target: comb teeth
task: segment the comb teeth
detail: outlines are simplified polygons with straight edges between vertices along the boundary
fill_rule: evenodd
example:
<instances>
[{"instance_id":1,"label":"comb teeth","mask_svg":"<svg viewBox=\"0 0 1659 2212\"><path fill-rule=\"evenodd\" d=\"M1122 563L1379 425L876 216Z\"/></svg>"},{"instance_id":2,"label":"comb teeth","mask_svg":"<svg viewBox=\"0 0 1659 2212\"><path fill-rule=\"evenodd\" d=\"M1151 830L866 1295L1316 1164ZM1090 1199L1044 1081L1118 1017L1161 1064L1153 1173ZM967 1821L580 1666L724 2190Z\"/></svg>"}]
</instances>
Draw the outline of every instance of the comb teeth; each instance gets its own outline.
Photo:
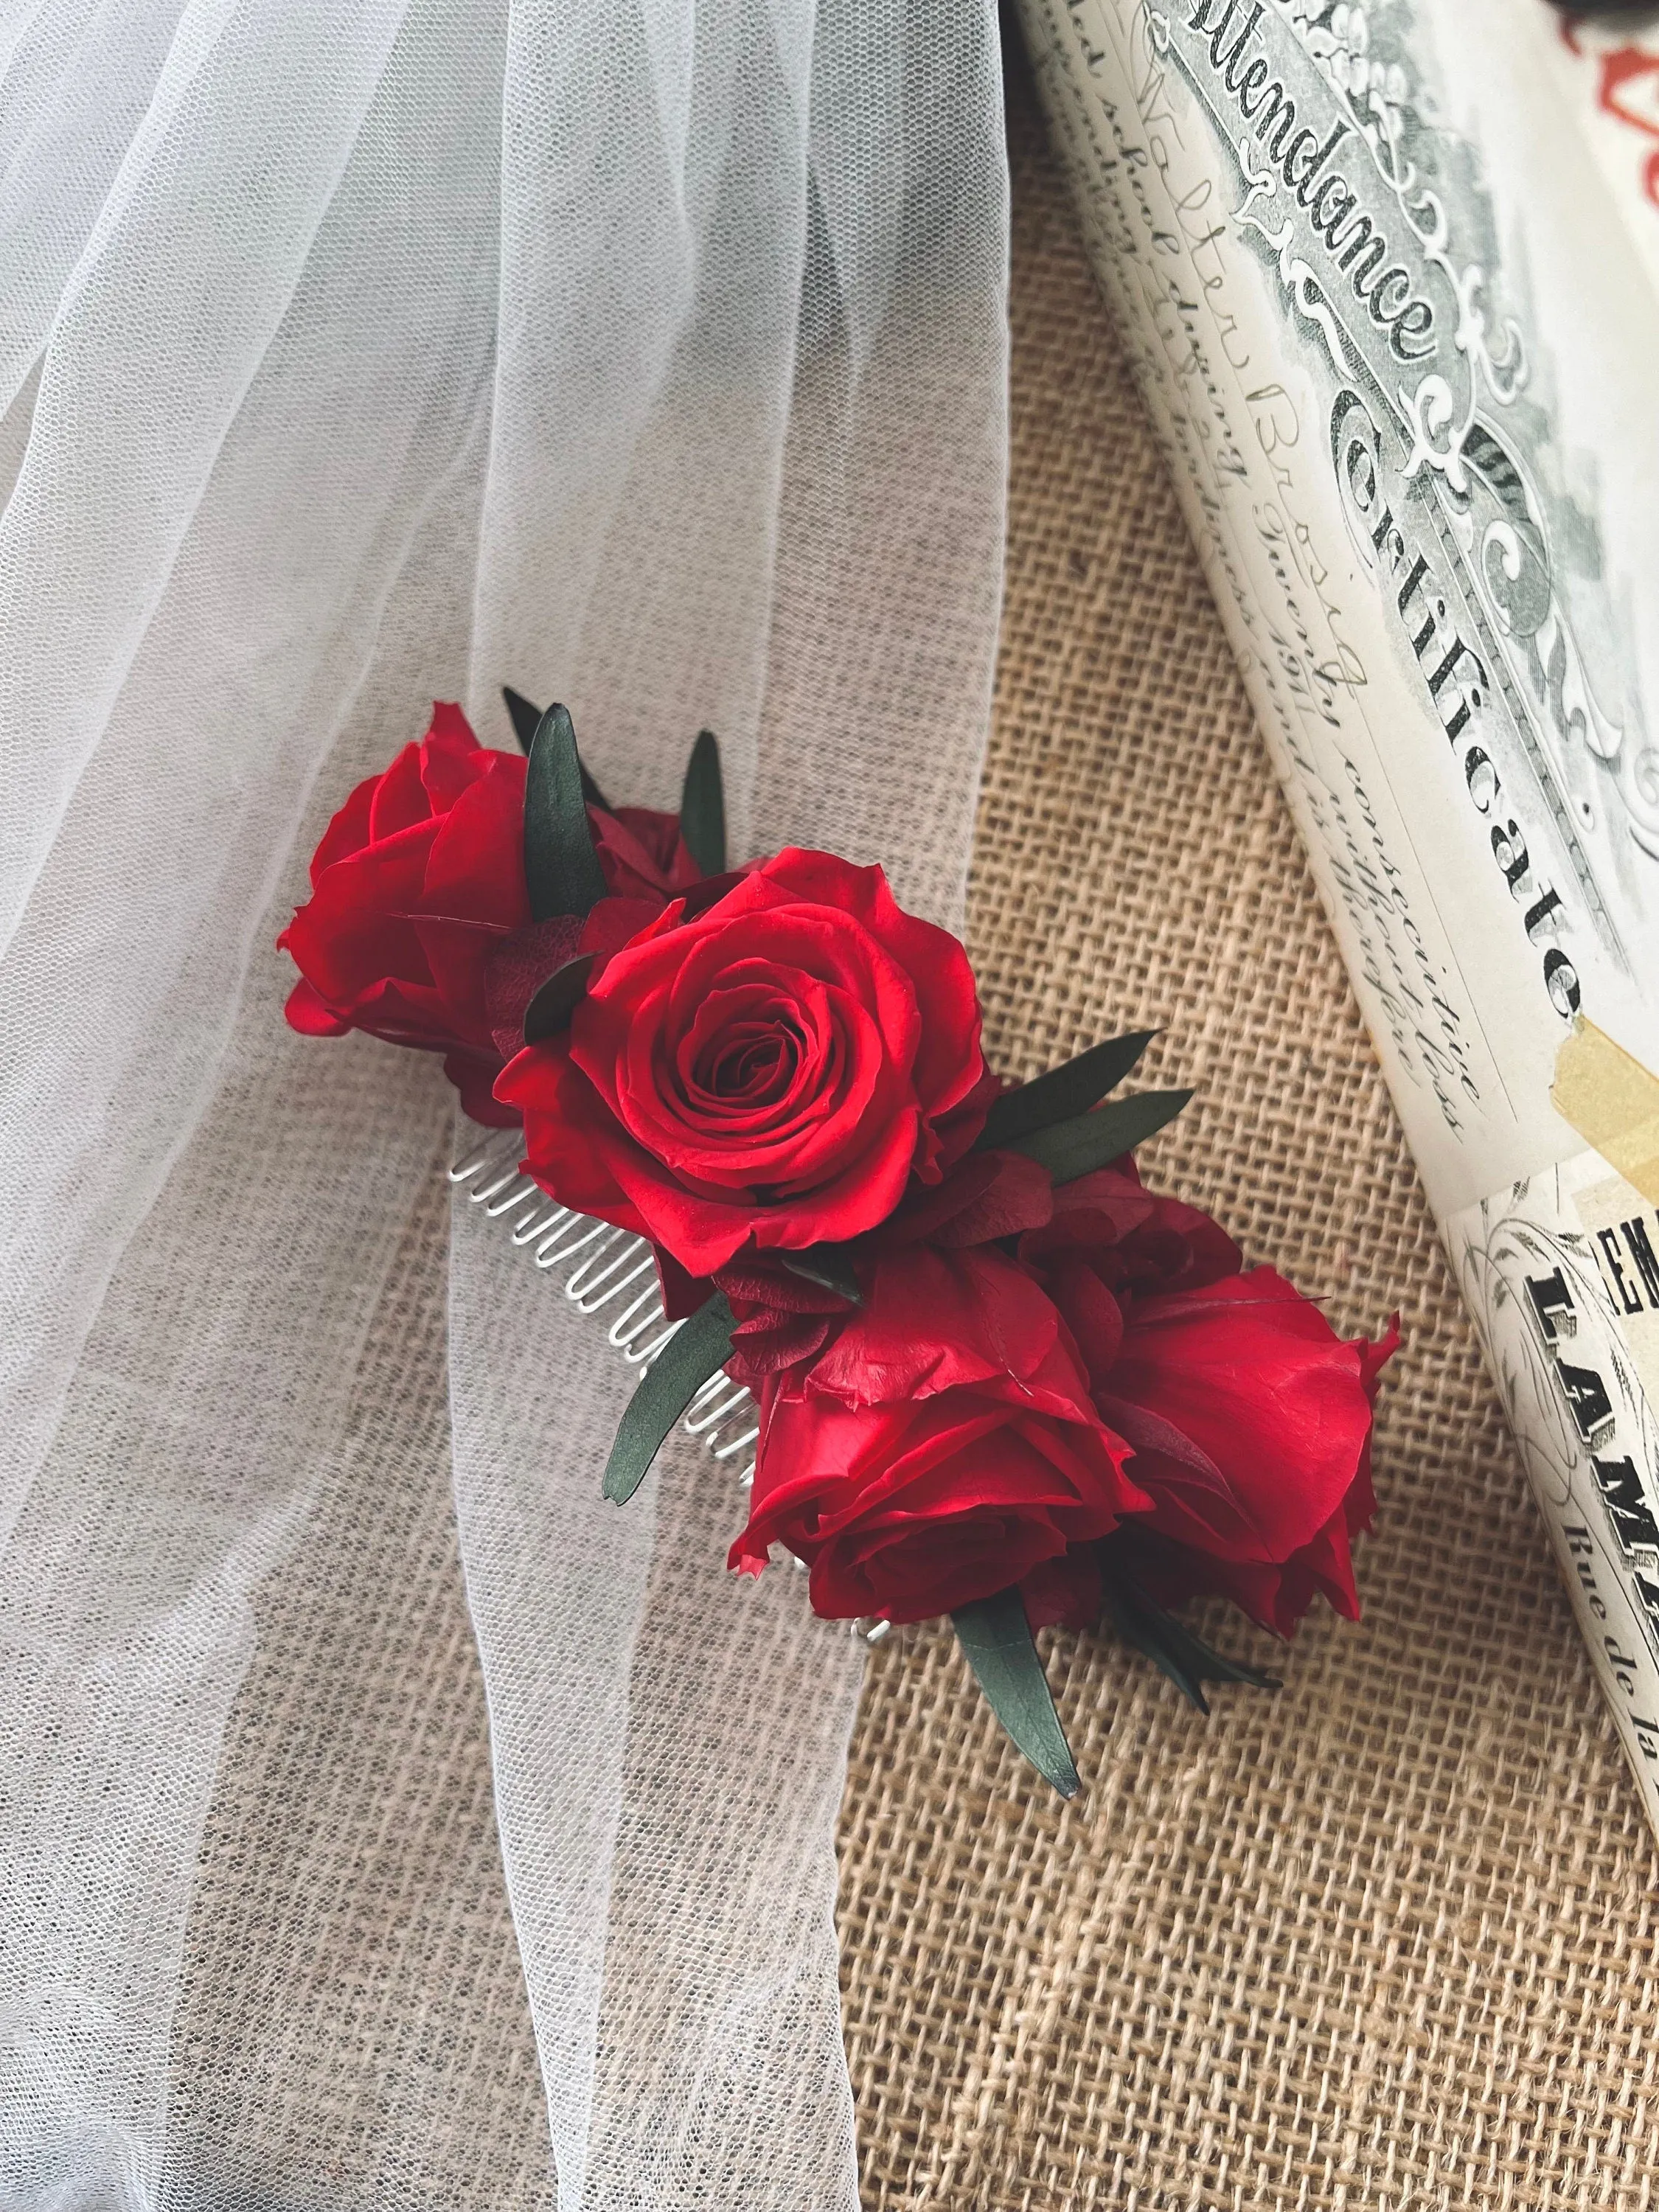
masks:
<instances>
[{"instance_id":1,"label":"comb teeth","mask_svg":"<svg viewBox=\"0 0 1659 2212\"><path fill-rule=\"evenodd\" d=\"M667 1321L660 1297L652 1248L644 1237L580 1214L556 1202L519 1168L522 1133L513 1127L483 1139L446 1171L448 1182L483 1211L539 1270L562 1273L563 1293L584 1316L599 1316L611 1307L606 1341L642 1375L684 1323ZM759 1427L752 1395L722 1372L712 1376L694 1395L679 1425L733 1472L743 1487L752 1486ZM885 1619L851 1621L851 1632L872 1645L887 1637L892 1626Z\"/></svg>"}]
</instances>

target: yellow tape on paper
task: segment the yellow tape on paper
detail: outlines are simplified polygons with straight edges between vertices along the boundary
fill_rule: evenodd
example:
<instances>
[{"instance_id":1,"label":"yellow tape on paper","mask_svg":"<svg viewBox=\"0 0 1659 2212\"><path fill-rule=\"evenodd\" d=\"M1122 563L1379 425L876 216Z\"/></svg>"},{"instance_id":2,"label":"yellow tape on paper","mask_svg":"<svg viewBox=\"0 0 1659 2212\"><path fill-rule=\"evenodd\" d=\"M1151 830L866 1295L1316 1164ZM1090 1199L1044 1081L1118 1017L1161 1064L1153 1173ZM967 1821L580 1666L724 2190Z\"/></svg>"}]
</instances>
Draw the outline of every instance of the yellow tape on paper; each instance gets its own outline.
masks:
<instances>
[{"instance_id":1,"label":"yellow tape on paper","mask_svg":"<svg viewBox=\"0 0 1659 2212\"><path fill-rule=\"evenodd\" d=\"M1550 1097L1556 1110L1631 1185L1650 1200L1659 1204L1659 1079L1582 1015L1559 1051Z\"/></svg>"}]
</instances>

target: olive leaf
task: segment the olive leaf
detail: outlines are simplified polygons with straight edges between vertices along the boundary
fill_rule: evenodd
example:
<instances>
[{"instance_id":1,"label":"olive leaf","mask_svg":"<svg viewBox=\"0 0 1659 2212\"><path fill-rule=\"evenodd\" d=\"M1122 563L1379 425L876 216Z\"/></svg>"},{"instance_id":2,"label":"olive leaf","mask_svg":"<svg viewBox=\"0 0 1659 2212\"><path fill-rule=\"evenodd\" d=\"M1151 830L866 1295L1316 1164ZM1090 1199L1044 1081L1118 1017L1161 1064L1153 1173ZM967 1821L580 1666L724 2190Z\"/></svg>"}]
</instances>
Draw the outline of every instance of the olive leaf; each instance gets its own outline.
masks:
<instances>
[{"instance_id":1,"label":"olive leaf","mask_svg":"<svg viewBox=\"0 0 1659 2212\"><path fill-rule=\"evenodd\" d=\"M529 753L544 711L508 686L502 686L502 694L518 743L526 756ZM584 796L587 803L610 811L609 803L584 764L581 768L581 780Z\"/></svg>"},{"instance_id":2,"label":"olive leaf","mask_svg":"<svg viewBox=\"0 0 1659 2212\"><path fill-rule=\"evenodd\" d=\"M1064 1798L1074 1797L1081 1785L1033 1639L1019 1589L1012 1587L994 1596L958 1607L951 1614L957 1640L988 1702L1015 1746Z\"/></svg>"},{"instance_id":3,"label":"olive leaf","mask_svg":"<svg viewBox=\"0 0 1659 2212\"><path fill-rule=\"evenodd\" d=\"M684 781L680 813L680 834L703 878L724 875L726 869L726 834L722 771L718 742L712 732L703 729L694 744Z\"/></svg>"},{"instance_id":4,"label":"olive leaf","mask_svg":"<svg viewBox=\"0 0 1659 2212\"><path fill-rule=\"evenodd\" d=\"M1194 1096L1191 1089L1137 1093L1016 1138L1001 1140L1002 1148L1020 1152L1048 1170L1055 1184L1063 1184L1109 1164L1143 1142L1176 1117Z\"/></svg>"},{"instance_id":5,"label":"olive leaf","mask_svg":"<svg viewBox=\"0 0 1659 2212\"><path fill-rule=\"evenodd\" d=\"M1206 1682L1238 1682L1272 1691L1282 1687L1279 1679L1215 1651L1188 1626L1152 1601L1129 1575L1110 1559L1109 1546L1100 1547L1103 1583L1114 1624L1124 1641L1152 1659L1194 1706L1207 1717L1210 1708L1200 1685Z\"/></svg>"},{"instance_id":6,"label":"olive leaf","mask_svg":"<svg viewBox=\"0 0 1659 2212\"><path fill-rule=\"evenodd\" d=\"M833 1292L854 1307L862 1306L864 1299L851 1259L844 1247L826 1243L798 1250L781 1251L777 1255L785 1267L803 1279Z\"/></svg>"},{"instance_id":7,"label":"olive leaf","mask_svg":"<svg viewBox=\"0 0 1659 2212\"><path fill-rule=\"evenodd\" d=\"M510 686L502 686L502 694L516 738L522 751L527 756L543 712Z\"/></svg>"},{"instance_id":8,"label":"olive leaf","mask_svg":"<svg viewBox=\"0 0 1659 2212\"><path fill-rule=\"evenodd\" d=\"M641 1379L619 1425L604 1477L604 1496L616 1504L624 1504L635 1493L661 1444L702 1387L723 1366L732 1352L736 1318L724 1294L716 1293L678 1329Z\"/></svg>"},{"instance_id":9,"label":"olive leaf","mask_svg":"<svg viewBox=\"0 0 1659 2212\"><path fill-rule=\"evenodd\" d=\"M555 704L543 714L532 741L526 781L523 833L525 874L532 920L538 922L563 915L585 916L606 894L607 888L592 840L571 718L563 705Z\"/></svg>"},{"instance_id":10,"label":"olive leaf","mask_svg":"<svg viewBox=\"0 0 1659 2212\"><path fill-rule=\"evenodd\" d=\"M1147 1030L1107 1040L999 1097L991 1107L975 1149L1005 1147L1057 1121L1073 1118L1093 1106L1131 1073L1158 1032Z\"/></svg>"},{"instance_id":11,"label":"olive leaf","mask_svg":"<svg viewBox=\"0 0 1659 2212\"><path fill-rule=\"evenodd\" d=\"M559 1034L568 1026L574 1009L583 995L596 957L590 953L567 962L548 976L534 993L526 1010L522 1026L523 1042L530 1046Z\"/></svg>"}]
</instances>

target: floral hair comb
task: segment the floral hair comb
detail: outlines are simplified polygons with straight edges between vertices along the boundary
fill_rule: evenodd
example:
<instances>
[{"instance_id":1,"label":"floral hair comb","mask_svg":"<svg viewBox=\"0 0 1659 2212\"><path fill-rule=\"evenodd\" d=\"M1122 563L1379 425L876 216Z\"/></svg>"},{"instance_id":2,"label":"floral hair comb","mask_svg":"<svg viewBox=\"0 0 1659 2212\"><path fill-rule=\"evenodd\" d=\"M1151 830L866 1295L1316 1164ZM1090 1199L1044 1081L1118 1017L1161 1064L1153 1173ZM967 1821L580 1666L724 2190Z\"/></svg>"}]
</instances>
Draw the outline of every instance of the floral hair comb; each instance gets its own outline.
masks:
<instances>
[{"instance_id":1,"label":"floral hair comb","mask_svg":"<svg viewBox=\"0 0 1659 2212\"><path fill-rule=\"evenodd\" d=\"M1117 1095L1152 1033L1110 1038L1025 1085L1006 1086L984 1065L975 981L961 944L898 906L881 870L800 847L729 867L719 747L708 732L694 745L678 815L611 805L583 767L568 712L506 693L525 757L481 747L457 708L439 705L425 738L349 795L313 858L312 895L280 939L301 970L288 1018L307 1035L369 1034L439 1053L470 1116L499 1132L451 1172L639 1370L602 1482L625 1505L678 1423L734 1467L749 1501L728 1564L758 1575L779 1550L804 1567L812 1607L874 1639L894 1625L948 1615L982 1689L1018 1747L1065 1796L1079 1786L1033 1638L1041 1626L1111 1624L1206 1711L1206 1683L1273 1680L1213 1650L1169 1609L1195 1595L1220 1595L1285 1638L1318 1595L1357 1618L1351 1541L1374 1513L1369 1462L1376 1381L1399 1335L1343 1342L1316 1306L1268 1267L1246 1269L1237 1246L1207 1214L1144 1187L1133 1153L1187 1105L1184 1090Z\"/></svg>"}]
</instances>

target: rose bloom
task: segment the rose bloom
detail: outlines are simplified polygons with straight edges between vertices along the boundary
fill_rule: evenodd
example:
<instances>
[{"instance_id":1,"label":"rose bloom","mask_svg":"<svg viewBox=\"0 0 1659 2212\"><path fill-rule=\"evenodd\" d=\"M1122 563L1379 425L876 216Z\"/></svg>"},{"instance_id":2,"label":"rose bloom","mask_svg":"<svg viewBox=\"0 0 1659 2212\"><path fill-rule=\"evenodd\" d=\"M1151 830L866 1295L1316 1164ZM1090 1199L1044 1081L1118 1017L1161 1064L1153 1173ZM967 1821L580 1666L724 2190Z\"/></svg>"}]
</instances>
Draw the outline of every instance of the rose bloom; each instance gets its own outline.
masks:
<instances>
[{"instance_id":1,"label":"rose bloom","mask_svg":"<svg viewBox=\"0 0 1659 2212\"><path fill-rule=\"evenodd\" d=\"M769 1373L761 1386L761 1431L749 1523L730 1553L733 1568L758 1574L775 1541L810 1565L812 1607L830 1619L878 1614L898 1622L928 1618L1002 1590L1039 1565L1107 1533L1147 1502L1123 1468L1128 1449L1090 1403L1086 1376L1054 1306L1019 1266L993 1246L946 1253L920 1244L886 1253L865 1267L866 1298L816 1358Z\"/></svg>"},{"instance_id":2,"label":"rose bloom","mask_svg":"<svg viewBox=\"0 0 1659 2212\"><path fill-rule=\"evenodd\" d=\"M915 1185L900 1206L859 1248L866 1262L915 1243L947 1252L996 1243L1048 1220L1053 1213L1053 1191L1048 1171L1022 1155L996 1148L967 1153L935 1183ZM713 1284L727 1297L735 1317L732 1354L726 1372L758 1397L769 1374L811 1358L847 1322L847 1297L792 1271L772 1253L738 1258L715 1271ZM670 1318L680 1318L696 1310L708 1293L707 1283L679 1282L658 1253Z\"/></svg>"},{"instance_id":3,"label":"rose bloom","mask_svg":"<svg viewBox=\"0 0 1659 2212\"><path fill-rule=\"evenodd\" d=\"M1399 1342L1397 1319L1382 1341L1340 1340L1318 1308L1268 1267L1243 1271L1238 1249L1206 1214L1145 1190L1129 1160L1057 1189L1052 1220L1020 1237L1019 1258L1059 1305L1086 1367L1092 1401L1104 1420L1133 1448L1129 1473L1149 1497L1150 1510L1121 1540L1122 1558L1152 1598L1168 1604L1200 1595L1224 1595L1263 1626L1288 1637L1320 1592L1346 1618L1359 1615L1350 1545L1376 1511L1370 1478L1372 1407L1379 1371ZM1027 1586L1028 1608L1036 1619L1085 1621L1099 1611L1099 1573L1092 1553L1079 1550Z\"/></svg>"},{"instance_id":4,"label":"rose bloom","mask_svg":"<svg viewBox=\"0 0 1659 2212\"><path fill-rule=\"evenodd\" d=\"M899 908L879 868L855 866L830 854L792 848L747 872L711 902L677 902L609 959L560 1037L525 1049L496 1085L497 1098L524 1114L528 1170L562 1203L646 1235L694 1277L706 1277L739 1254L846 1240L873 1227L894 1209L914 1178L933 1182L975 1139L994 1091L980 1054L980 1011L966 953L953 937Z\"/></svg>"},{"instance_id":5,"label":"rose bloom","mask_svg":"<svg viewBox=\"0 0 1659 2212\"><path fill-rule=\"evenodd\" d=\"M337 1036L353 1030L445 1055L445 1069L472 1119L504 1127L519 1117L491 1096L495 1080L520 1040L501 1031L503 993L520 1019L534 985L582 945L577 924L532 926L522 860L525 758L480 745L458 706L437 703L425 738L404 747L386 771L359 784L331 822L310 863L313 894L277 940L301 971L286 1008L290 1024L307 1036ZM628 901L628 934L697 876L674 817L628 808L613 815L588 810L602 869L611 892Z\"/></svg>"}]
</instances>

